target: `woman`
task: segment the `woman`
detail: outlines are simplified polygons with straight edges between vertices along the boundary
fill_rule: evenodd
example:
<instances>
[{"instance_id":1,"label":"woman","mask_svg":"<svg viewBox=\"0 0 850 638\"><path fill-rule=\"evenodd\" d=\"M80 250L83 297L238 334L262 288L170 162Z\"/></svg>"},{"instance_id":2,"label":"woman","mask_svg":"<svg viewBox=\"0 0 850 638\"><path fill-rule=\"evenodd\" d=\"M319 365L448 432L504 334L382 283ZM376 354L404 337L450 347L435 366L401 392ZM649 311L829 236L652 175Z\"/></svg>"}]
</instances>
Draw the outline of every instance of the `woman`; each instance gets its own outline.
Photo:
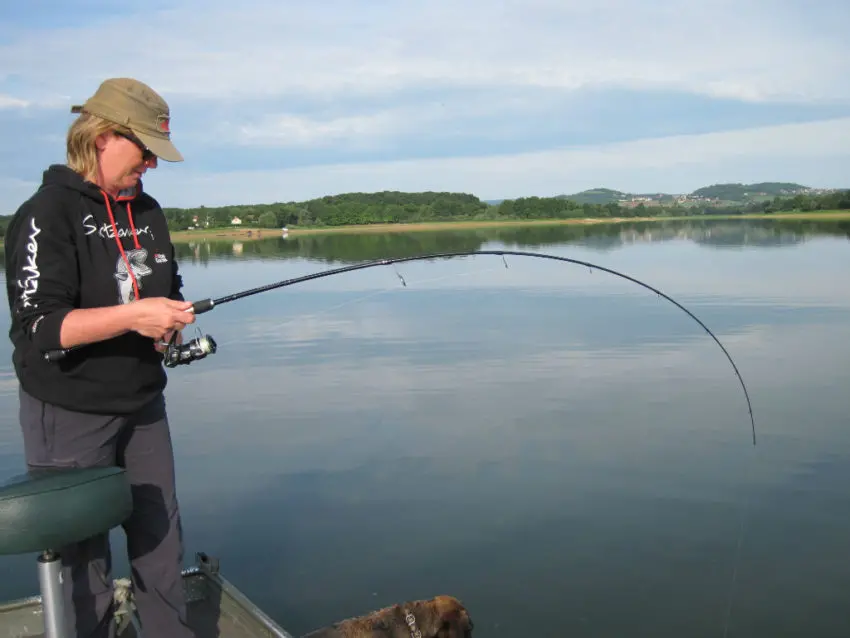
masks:
<instances>
[{"instance_id":1,"label":"woman","mask_svg":"<svg viewBox=\"0 0 850 638\"><path fill-rule=\"evenodd\" d=\"M142 190L141 177L159 161L183 161L170 139L169 107L149 86L132 79L107 79L84 105L71 110L79 115L67 134L67 165L52 165L44 172L42 185L17 211L5 235L7 291L12 321L9 335L14 345L13 363L20 383L20 417L26 460L29 468L116 465L125 466L133 489L134 511L124 525L137 609L146 635L165 638L193 636L186 624L181 578L183 552L180 516L175 490L173 453L163 394L166 383L160 344L195 319L180 291L182 284L165 218L159 204ZM68 626L79 636L107 636L112 618L111 560L108 534L62 550ZM66 357L48 362L46 351L67 349Z\"/></svg>"}]
</instances>

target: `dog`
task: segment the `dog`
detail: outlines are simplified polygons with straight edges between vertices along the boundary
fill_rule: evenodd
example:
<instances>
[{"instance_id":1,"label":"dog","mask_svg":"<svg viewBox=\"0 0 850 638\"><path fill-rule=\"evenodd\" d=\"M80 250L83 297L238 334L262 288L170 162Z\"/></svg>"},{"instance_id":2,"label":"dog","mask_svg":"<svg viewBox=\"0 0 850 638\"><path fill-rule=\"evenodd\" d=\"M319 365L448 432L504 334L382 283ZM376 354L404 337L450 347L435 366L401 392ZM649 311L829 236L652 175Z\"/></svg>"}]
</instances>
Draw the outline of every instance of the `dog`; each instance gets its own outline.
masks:
<instances>
[{"instance_id":1,"label":"dog","mask_svg":"<svg viewBox=\"0 0 850 638\"><path fill-rule=\"evenodd\" d=\"M451 596L440 595L428 600L418 600L390 606L365 615L347 619L305 634L302 638L471 638L473 627L472 619L463 604L457 599Z\"/></svg>"}]
</instances>

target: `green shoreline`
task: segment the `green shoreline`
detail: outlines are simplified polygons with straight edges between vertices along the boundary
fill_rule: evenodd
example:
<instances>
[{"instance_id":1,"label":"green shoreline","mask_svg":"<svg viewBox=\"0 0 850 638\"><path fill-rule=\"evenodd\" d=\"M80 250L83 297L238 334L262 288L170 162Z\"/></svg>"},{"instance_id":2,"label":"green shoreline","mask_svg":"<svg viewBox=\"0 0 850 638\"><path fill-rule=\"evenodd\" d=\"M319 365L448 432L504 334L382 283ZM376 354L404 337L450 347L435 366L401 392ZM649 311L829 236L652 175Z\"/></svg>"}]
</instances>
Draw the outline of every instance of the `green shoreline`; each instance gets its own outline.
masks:
<instances>
[{"instance_id":1,"label":"green shoreline","mask_svg":"<svg viewBox=\"0 0 850 638\"><path fill-rule=\"evenodd\" d=\"M298 227L287 230L289 236L316 234L407 232L454 230L471 230L479 228L556 225L620 224L642 222L687 221L715 221L748 219L769 220L815 221L834 220L850 220L850 210L830 211L717 215L598 218L570 218L564 219L449 221L433 222L376 224L326 227ZM254 227L241 229L223 228L172 232L172 241L183 242L199 239L228 240L256 240L281 236L281 228L263 228Z\"/></svg>"}]
</instances>

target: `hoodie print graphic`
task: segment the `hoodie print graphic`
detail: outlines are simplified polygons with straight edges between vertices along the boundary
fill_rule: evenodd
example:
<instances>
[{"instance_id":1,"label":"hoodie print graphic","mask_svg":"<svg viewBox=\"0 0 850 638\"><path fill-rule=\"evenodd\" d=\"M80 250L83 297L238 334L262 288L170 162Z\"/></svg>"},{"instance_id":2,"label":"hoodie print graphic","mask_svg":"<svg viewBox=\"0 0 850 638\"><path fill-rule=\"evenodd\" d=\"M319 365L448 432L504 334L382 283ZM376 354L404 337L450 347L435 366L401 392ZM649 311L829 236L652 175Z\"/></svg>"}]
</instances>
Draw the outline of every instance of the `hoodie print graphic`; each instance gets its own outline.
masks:
<instances>
[{"instance_id":1,"label":"hoodie print graphic","mask_svg":"<svg viewBox=\"0 0 850 638\"><path fill-rule=\"evenodd\" d=\"M127 267L128 262L132 270L132 274L135 278L140 292L143 286L142 278L152 273L152 269L145 263L149 252L144 248L139 248L126 251L127 261L120 255L117 261L114 276L117 282L119 304L126 304L135 299L135 292L133 288L133 282Z\"/></svg>"}]
</instances>

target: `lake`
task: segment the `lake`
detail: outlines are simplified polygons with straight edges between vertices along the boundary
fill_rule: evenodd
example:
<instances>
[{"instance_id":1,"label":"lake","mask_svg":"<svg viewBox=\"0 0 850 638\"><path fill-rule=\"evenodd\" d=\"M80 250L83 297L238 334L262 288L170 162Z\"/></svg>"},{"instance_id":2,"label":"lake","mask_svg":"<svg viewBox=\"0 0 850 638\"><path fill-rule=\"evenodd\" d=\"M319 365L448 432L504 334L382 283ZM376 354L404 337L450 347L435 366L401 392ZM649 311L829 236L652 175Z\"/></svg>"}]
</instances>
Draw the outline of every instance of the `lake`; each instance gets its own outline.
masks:
<instances>
[{"instance_id":1,"label":"lake","mask_svg":"<svg viewBox=\"0 0 850 638\"><path fill-rule=\"evenodd\" d=\"M189 565L198 550L220 557L223 574L293 634L396 602L443 593L459 596L470 610L478 636L630 636L674 637L836 636L848 634L850 506L850 223L706 221L441 232L273 237L253 242L201 242L177 246L188 298L199 300L364 260L441 251L504 249L541 252L593 262L647 282L688 308L716 334L737 364L751 399L758 439L755 447L742 385L718 344L683 310L638 285L601 271L540 258L479 256L387 265L310 281L219 305L195 324L219 343L216 355L171 371L168 391ZM23 468L8 339L0 341L0 480ZM35 562L29 557L0 558L0 600L37 592ZM116 576L128 575L122 537L114 535Z\"/></svg>"}]
</instances>

